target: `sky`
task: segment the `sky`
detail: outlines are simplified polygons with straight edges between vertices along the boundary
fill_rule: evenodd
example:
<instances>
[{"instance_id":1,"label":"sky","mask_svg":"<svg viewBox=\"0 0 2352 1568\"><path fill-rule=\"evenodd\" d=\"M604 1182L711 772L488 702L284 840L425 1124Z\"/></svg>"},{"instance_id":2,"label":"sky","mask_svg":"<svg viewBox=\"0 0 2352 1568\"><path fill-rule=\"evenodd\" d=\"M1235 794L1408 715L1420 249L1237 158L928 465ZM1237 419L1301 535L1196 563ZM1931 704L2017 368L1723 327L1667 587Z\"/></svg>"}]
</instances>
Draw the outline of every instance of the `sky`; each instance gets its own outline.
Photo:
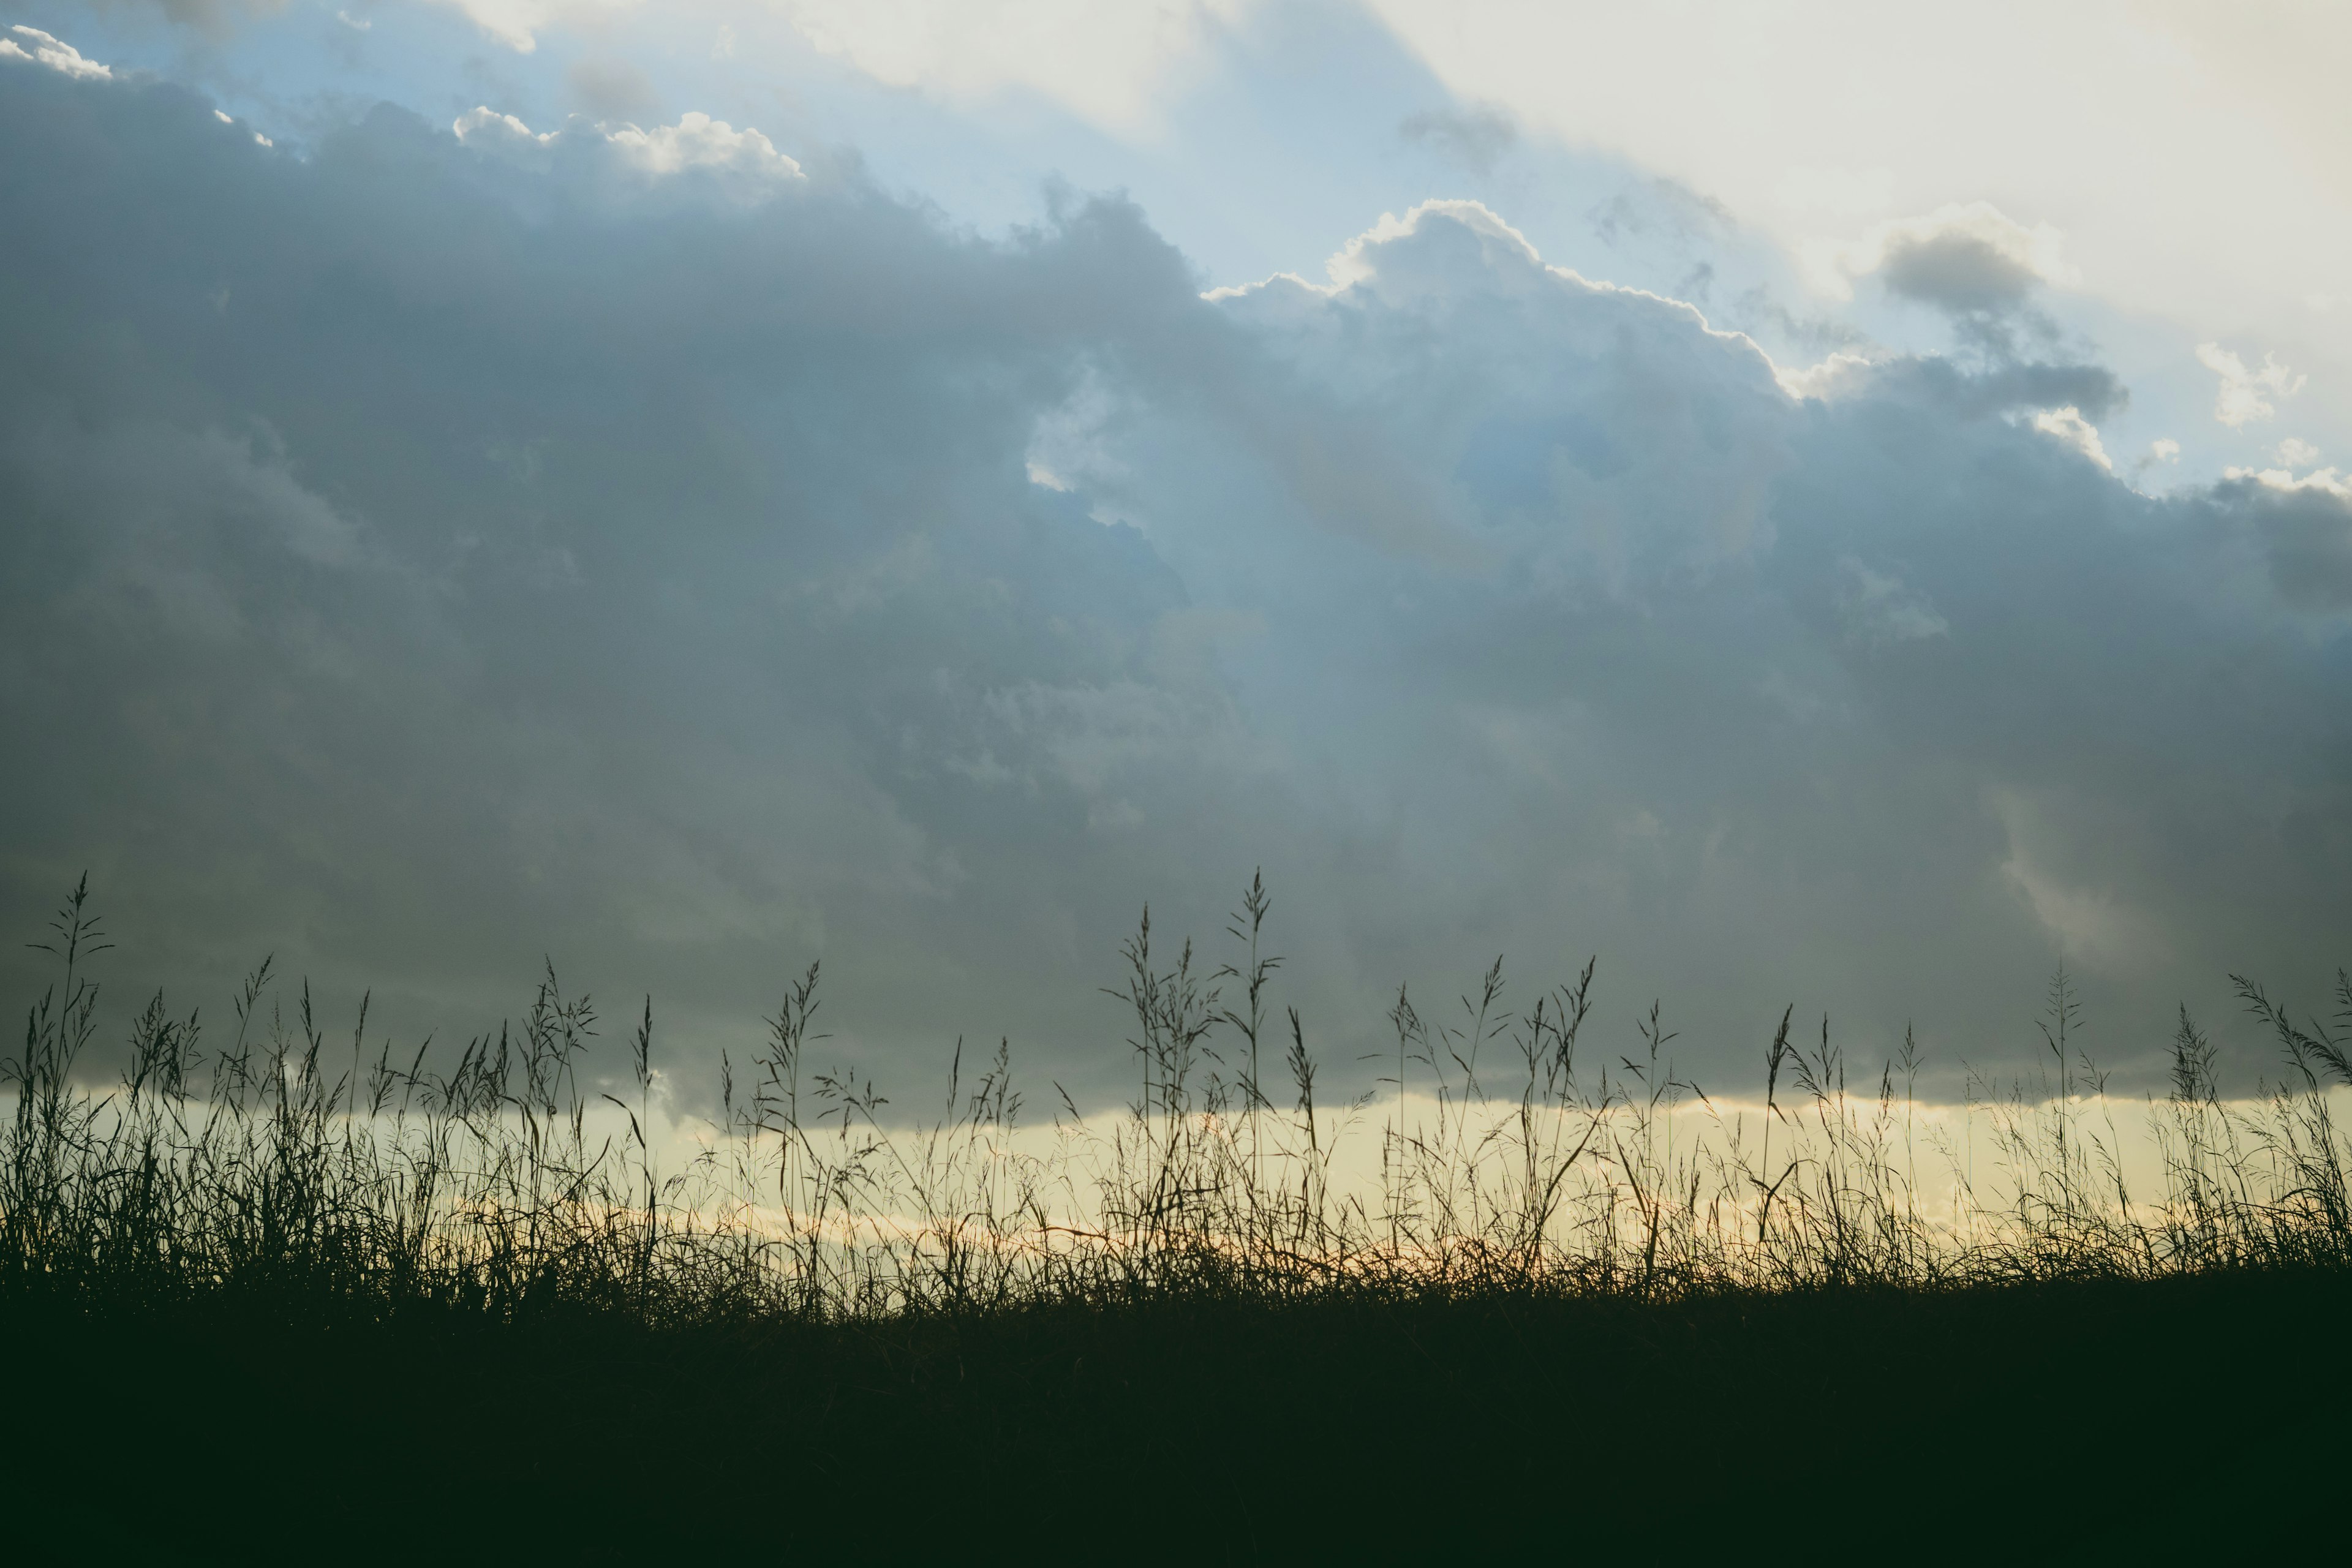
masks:
<instances>
[{"instance_id":1,"label":"sky","mask_svg":"<svg viewBox=\"0 0 2352 1568\"><path fill-rule=\"evenodd\" d=\"M545 963L621 1016L650 993L678 1103L697 1103L809 962L824 970L830 1052L884 1085L928 1085L961 1037L994 1043L1089 1107L1125 1091L1119 950L1149 901L1156 963L1237 961L1226 917L1263 868L1279 984L1339 1083L1367 1087L1399 985L1437 1016L1500 953L1521 1006L1598 955L1596 1022L1624 1047L1654 997L1687 1077L1745 1088L1786 1007L1873 1063L1913 1030L1934 1092L2037 1067L2036 1012L2062 964L2119 1086L2158 1087L2180 1006L2273 1069L2239 1019L2232 972L2315 1003L2352 952L2352 131L2331 79L2352 16L2326 5L1419 4L1417 0L0 0L0 920L27 939L85 869L113 935L109 994L215 1014L261 955L388 1039L463 1038L519 1010ZM29 998L43 955L11 949L0 982Z\"/></svg>"}]
</instances>

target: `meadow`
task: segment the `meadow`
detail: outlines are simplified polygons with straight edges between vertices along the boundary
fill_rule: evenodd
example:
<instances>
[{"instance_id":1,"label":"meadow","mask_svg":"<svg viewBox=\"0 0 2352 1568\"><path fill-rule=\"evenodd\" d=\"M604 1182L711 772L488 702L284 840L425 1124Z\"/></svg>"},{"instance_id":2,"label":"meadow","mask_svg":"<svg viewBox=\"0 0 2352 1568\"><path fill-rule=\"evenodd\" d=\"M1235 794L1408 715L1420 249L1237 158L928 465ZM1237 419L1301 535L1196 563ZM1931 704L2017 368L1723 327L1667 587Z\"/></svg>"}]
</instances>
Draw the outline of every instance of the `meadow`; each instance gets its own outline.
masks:
<instances>
[{"instance_id":1,"label":"meadow","mask_svg":"<svg viewBox=\"0 0 2352 1568\"><path fill-rule=\"evenodd\" d=\"M5 1068L9 1120L0 1140L0 1292L18 1431L37 1439L12 1473L18 1528L196 1553L554 1546L687 1552L745 1542L866 1554L1286 1556L1362 1544L1631 1542L1667 1552L1724 1529L1846 1552L1864 1520L1936 1556L1980 1512L2085 1545L2283 1530L2342 1458L2331 1353L2352 1296L2352 1199L2332 1095L2352 1084L2352 977L2336 976L2336 1024L2294 1018L2250 978L2238 990L2280 1051L2271 1088L2225 1100L2211 1043L2184 1012L2168 1089L2118 1120L2060 975L2046 1002L2041 1078L1970 1092L1964 1140L1912 1096L1913 1052L1861 1068L1784 1012L1740 1110L1677 1079L1654 1011L1631 1055L1591 1045L1594 970L1510 1007L1500 963L1434 1016L1402 990L1390 1014L1394 1058L1369 1093L1327 1105L1305 1023L1276 1005L1265 888L1254 881L1233 921L1229 964L1154 949L1148 919L1121 955L1135 1100L1112 1114L1031 1113L1004 1046L971 1068L958 1052L936 1120L908 1121L863 1079L819 1068L819 971L793 984L709 1114L667 1131L652 1002L614 1030L626 1058L610 1074L596 1009L547 975L517 1024L404 1062L314 1018L306 990L278 1005L265 963L217 1033L152 999L111 1058L97 1027L101 930L78 888L46 942L58 973Z\"/></svg>"}]
</instances>

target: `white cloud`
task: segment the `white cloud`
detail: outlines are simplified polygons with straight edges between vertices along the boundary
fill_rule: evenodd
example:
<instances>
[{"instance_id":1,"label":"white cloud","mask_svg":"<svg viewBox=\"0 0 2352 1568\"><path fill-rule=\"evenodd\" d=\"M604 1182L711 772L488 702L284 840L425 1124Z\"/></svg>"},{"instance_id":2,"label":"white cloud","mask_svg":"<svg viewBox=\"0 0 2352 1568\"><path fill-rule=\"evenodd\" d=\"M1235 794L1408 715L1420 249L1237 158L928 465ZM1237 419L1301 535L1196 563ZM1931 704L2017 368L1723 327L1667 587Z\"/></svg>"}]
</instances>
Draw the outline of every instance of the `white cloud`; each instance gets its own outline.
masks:
<instances>
[{"instance_id":1,"label":"white cloud","mask_svg":"<svg viewBox=\"0 0 2352 1568\"><path fill-rule=\"evenodd\" d=\"M31 45L29 51L12 38L0 37L0 58L15 58L37 62L70 78L84 79L110 79L112 73L107 65L83 58L77 49L47 33L28 26L15 25L10 31Z\"/></svg>"},{"instance_id":2,"label":"white cloud","mask_svg":"<svg viewBox=\"0 0 2352 1568\"><path fill-rule=\"evenodd\" d=\"M2069 406L2034 411L2030 421L2034 429L2055 437L2077 450L2102 468L2112 472L2115 465L2105 450L2097 428L2084 418L2078 407Z\"/></svg>"},{"instance_id":3,"label":"white cloud","mask_svg":"<svg viewBox=\"0 0 2352 1568\"><path fill-rule=\"evenodd\" d=\"M2252 481L2266 490L2284 495L2306 494L2330 497L2339 500L2352 501L2352 482L2348 482L2333 468L2319 468L2299 477L2285 468L2255 469L2248 467L2234 466L2224 469L2224 479L2234 481Z\"/></svg>"},{"instance_id":4,"label":"white cloud","mask_svg":"<svg viewBox=\"0 0 2352 1568\"><path fill-rule=\"evenodd\" d=\"M1775 367L1776 381L1790 396L1801 399L1832 397L1846 390L1857 390L1867 384L1868 373L1874 362L1870 355L1848 351L1835 351L1812 366L1802 369Z\"/></svg>"},{"instance_id":5,"label":"white cloud","mask_svg":"<svg viewBox=\"0 0 2352 1568\"><path fill-rule=\"evenodd\" d=\"M551 166L552 150L562 132L535 132L517 117L479 106L457 117L451 123L451 131L461 145L516 165L543 171Z\"/></svg>"},{"instance_id":6,"label":"white cloud","mask_svg":"<svg viewBox=\"0 0 2352 1568\"><path fill-rule=\"evenodd\" d=\"M673 174L689 169L723 169L782 179L803 178L800 163L777 150L766 136L751 127L738 130L702 112L687 112L677 125L643 130L631 123L604 131L605 137L635 167L653 174Z\"/></svg>"},{"instance_id":7,"label":"white cloud","mask_svg":"<svg viewBox=\"0 0 2352 1568\"><path fill-rule=\"evenodd\" d=\"M1538 252L1525 236L1477 200L1434 198L1417 205L1402 216L1386 211L1370 228L1352 237L1324 263L1328 285L1310 285L1295 274L1280 274L1265 282L1284 281L1331 294L1373 279L1380 270L1371 258L1380 248L1420 234L1424 218L1447 220L1446 230L1474 236L1482 251L1497 248L1519 264L1539 265ZM1244 285L1213 289L1204 297L1214 300L1244 297L1264 285ZM1412 273L1392 273L1391 282L1411 285Z\"/></svg>"},{"instance_id":8,"label":"white cloud","mask_svg":"<svg viewBox=\"0 0 2352 1568\"><path fill-rule=\"evenodd\" d=\"M253 142L261 147L274 147L274 142L265 134L256 132L251 133ZM225 111L215 109L214 112L215 118L223 124L234 125L235 121L232 116Z\"/></svg>"},{"instance_id":9,"label":"white cloud","mask_svg":"<svg viewBox=\"0 0 2352 1568\"><path fill-rule=\"evenodd\" d=\"M493 110L486 106L478 106L455 118L450 130L461 143L495 144L505 141L526 142L543 146L555 141L556 132L535 133L517 117Z\"/></svg>"},{"instance_id":10,"label":"white cloud","mask_svg":"<svg viewBox=\"0 0 2352 1568\"><path fill-rule=\"evenodd\" d=\"M2279 442L2273 449L2273 456L2282 465L2287 468L2309 468L2316 464L2321 455L2319 448L2297 437L2287 437Z\"/></svg>"},{"instance_id":11,"label":"white cloud","mask_svg":"<svg viewBox=\"0 0 2352 1568\"><path fill-rule=\"evenodd\" d=\"M618 153L624 165L654 177L674 175L688 171L717 171L747 174L763 181L804 179L799 163L778 151L765 135L751 128L738 129L699 111L689 111L677 124L646 129L631 124L596 127L595 133ZM465 145L523 157L534 166L545 167L546 155L567 132L535 132L519 118L480 106L459 116L452 123L453 133Z\"/></svg>"},{"instance_id":12,"label":"white cloud","mask_svg":"<svg viewBox=\"0 0 2352 1568\"><path fill-rule=\"evenodd\" d=\"M2237 353L2224 349L2217 342L2200 343L2196 351L2197 361L2220 377L2213 415L2220 423L2233 427L2274 416L2276 409L2270 398L2290 396L2300 391L2307 379L2277 361L2273 353L2265 352L2261 367L2250 369Z\"/></svg>"}]
</instances>

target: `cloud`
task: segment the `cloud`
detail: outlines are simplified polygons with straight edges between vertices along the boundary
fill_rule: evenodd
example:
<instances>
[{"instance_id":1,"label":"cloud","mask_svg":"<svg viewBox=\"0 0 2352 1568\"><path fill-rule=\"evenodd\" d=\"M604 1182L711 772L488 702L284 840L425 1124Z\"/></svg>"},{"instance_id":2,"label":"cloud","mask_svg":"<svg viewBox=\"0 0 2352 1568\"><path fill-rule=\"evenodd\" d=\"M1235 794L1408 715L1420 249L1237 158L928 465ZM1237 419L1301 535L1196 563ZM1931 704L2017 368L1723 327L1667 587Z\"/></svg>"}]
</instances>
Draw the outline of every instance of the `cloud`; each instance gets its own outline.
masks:
<instances>
[{"instance_id":1,"label":"cloud","mask_svg":"<svg viewBox=\"0 0 2352 1568\"><path fill-rule=\"evenodd\" d=\"M1831 1005L1859 1046L1904 1026L1987 1065L2021 1058L2040 976L2066 953L2119 1054L2231 967L2321 973L2352 919L2352 715L2340 649L2352 599L2352 510L2336 474L2252 473L2147 497L2088 458L2123 388L2106 367L1881 353L1790 376L1690 306L1562 268L1484 205L1433 202L1371 225L1325 271L1213 293L1129 203L1067 198L1033 226L983 237L880 188L856 165L707 119L539 130L488 107L437 124L387 106L273 156L174 86L0 71L0 144L17 243L0 248L0 726L40 745L0 781L0 918L25 931L87 864L138 972L202 1000L264 950L409 1037L479 1026L548 954L604 993L652 993L686 1094L772 1004L774 977L822 956L840 1021L832 1047L886 1083L919 1082L956 1033L996 1032L1086 1100L1126 1092L1096 985L1135 910L1209 938L1254 866L1275 885L1286 984L1335 1063L1370 1045L1395 983L1445 986L1507 949L1528 980L1598 949L1613 994L1681 1011L1690 1072L1747 1074L1780 1005Z\"/></svg>"},{"instance_id":2,"label":"cloud","mask_svg":"<svg viewBox=\"0 0 2352 1568\"><path fill-rule=\"evenodd\" d=\"M1776 367L1776 382L1794 398L1825 398L1868 385L1873 360L1868 354L1843 350L1832 353L1811 367Z\"/></svg>"},{"instance_id":3,"label":"cloud","mask_svg":"<svg viewBox=\"0 0 2352 1568\"><path fill-rule=\"evenodd\" d=\"M2352 155L2352 128L2336 110L2337 84L2327 69L2352 40L2352 15L2334 6L2053 6L2011 0L1971 8L1975 27L1954 29L1946 14L1832 0L1601 7L1512 3L1466 6L1453 0L1368 0L1375 11L1460 99L1504 104L1528 126L1573 146L1611 149L1641 168L1707 192L1793 251L1824 234L1848 239L1853 226L1979 193L2065 231L2067 257L2084 267L2091 288L2126 317L2217 323L2294 320L2342 353L2341 327L2304 313L2312 293L2346 294L2336 258L2352 253L2352 212L2337 174ZM2150 171L2163 198L2118 197L2116 170ZM1831 265L1822 285L1834 296L1853 280Z\"/></svg>"},{"instance_id":4,"label":"cloud","mask_svg":"<svg viewBox=\"0 0 2352 1568\"><path fill-rule=\"evenodd\" d=\"M2244 526L2261 542L2273 581L2282 599L2303 609L2327 612L2352 611L2352 486L2333 468L2323 468L2299 478L2284 469L2252 470L2235 467L2226 471L2224 489L2241 500Z\"/></svg>"},{"instance_id":5,"label":"cloud","mask_svg":"<svg viewBox=\"0 0 2352 1568\"><path fill-rule=\"evenodd\" d=\"M518 53L528 54L536 51L539 33L560 24L598 20L635 9L642 0L432 0L434 4L459 11L486 34Z\"/></svg>"},{"instance_id":6,"label":"cloud","mask_svg":"<svg viewBox=\"0 0 2352 1568\"><path fill-rule=\"evenodd\" d=\"M2180 442L2168 437L2160 437L2152 441L2145 452L2131 464L2128 471L2135 483L2141 477L2164 465L2179 465L2181 450Z\"/></svg>"},{"instance_id":7,"label":"cloud","mask_svg":"<svg viewBox=\"0 0 2352 1568\"><path fill-rule=\"evenodd\" d=\"M2081 275L2065 258L2063 235L2047 223L2026 226L1987 202L1948 205L1926 215L1878 223L1851 244L1818 240L1800 247L1800 261L1819 289L1839 298L1852 298L1853 279L1874 275L1890 296L1928 306L1948 318L1958 343L1989 360L2020 362L2036 348L2047 353L2060 342L2060 329L2035 299L2045 285L2078 283Z\"/></svg>"},{"instance_id":8,"label":"cloud","mask_svg":"<svg viewBox=\"0 0 2352 1568\"><path fill-rule=\"evenodd\" d=\"M2033 428L2056 438L2076 450L2102 468L2112 472L2115 465L2105 450L2097 428L2085 420L2078 407L2068 405L2063 407L2041 409L2033 413L2030 421Z\"/></svg>"},{"instance_id":9,"label":"cloud","mask_svg":"<svg viewBox=\"0 0 2352 1568\"><path fill-rule=\"evenodd\" d=\"M1901 642L1949 636L1949 623L1921 596L1908 589L1899 578L1877 573L1853 556L1843 557L1838 563L1850 581L1843 598L1853 635L1875 642Z\"/></svg>"},{"instance_id":10,"label":"cloud","mask_svg":"<svg viewBox=\"0 0 2352 1568\"><path fill-rule=\"evenodd\" d=\"M286 10L288 0L114 0L114 3L151 8L174 25L192 27L216 38L225 36L239 20L270 16Z\"/></svg>"},{"instance_id":11,"label":"cloud","mask_svg":"<svg viewBox=\"0 0 2352 1568\"><path fill-rule=\"evenodd\" d=\"M677 124L643 132L632 124L606 132L606 138L635 166L653 174L673 174L688 170L725 170L772 179L797 180L803 176L798 162L778 152L766 137L754 129L736 130L724 121L690 110Z\"/></svg>"},{"instance_id":12,"label":"cloud","mask_svg":"<svg viewBox=\"0 0 2352 1568\"><path fill-rule=\"evenodd\" d=\"M1398 133L1405 141L1424 145L1475 174L1486 174L1517 144L1519 135L1516 121L1506 111L1493 106L1476 105L1463 109L1442 109L1416 111L1399 121Z\"/></svg>"},{"instance_id":13,"label":"cloud","mask_svg":"<svg viewBox=\"0 0 2352 1568\"><path fill-rule=\"evenodd\" d=\"M2010 309L2022 302L2041 279L2039 273L2015 255L1975 234L1944 232L1916 239L1906 238L1889 245L1876 270L1888 288L1897 294L1955 311Z\"/></svg>"},{"instance_id":14,"label":"cloud","mask_svg":"<svg viewBox=\"0 0 2352 1568\"><path fill-rule=\"evenodd\" d=\"M980 101L1009 92L1028 92L1059 103L1088 121L1115 130L1130 131L1150 122L1165 95L1186 79L1208 43L1240 22L1251 7L1249 0L1173 0L1145 5L1101 5L1087 0L784 0L782 9L795 27L821 51L845 59L879 82L922 89L959 102Z\"/></svg>"},{"instance_id":15,"label":"cloud","mask_svg":"<svg viewBox=\"0 0 2352 1568\"><path fill-rule=\"evenodd\" d=\"M555 132L537 133L517 117L498 112L486 106L478 106L455 118L450 131L462 144L488 146L529 144L533 147L545 147L556 140Z\"/></svg>"},{"instance_id":16,"label":"cloud","mask_svg":"<svg viewBox=\"0 0 2352 1568\"><path fill-rule=\"evenodd\" d=\"M107 65L82 58L78 49L37 28L17 24L10 28L13 37L0 37L0 59L10 58L36 62L69 78L103 80L110 79L112 73Z\"/></svg>"},{"instance_id":17,"label":"cloud","mask_svg":"<svg viewBox=\"0 0 2352 1568\"><path fill-rule=\"evenodd\" d=\"M566 67L565 80L572 94L591 119L621 120L642 114L659 104L656 90L644 72L625 60L582 58Z\"/></svg>"},{"instance_id":18,"label":"cloud","mask_svg":"<svg viewBox=\"0 0 2352 1568\"><path fill-rule=\"evenodd\" d=\"M737 195L757 197L773 190L776 182L801 181L804 176L798 162L781 153L755 128L740 130L696 110L685 113L677 124L646 130L631 123L537 133L519 119L481 106L456 118L450 130L460 143L526 167L548 170L567 152L567 137L606 154L616 166L657 178L688 174L738 177Z\"/></svg>"},{"instance_id":19,"label":"cloud","mask_svg":"<svg viewBox=\"0 0 2352 1568\"><path fill-rule=\"evenodd\" d=\"M2111 889L2071 885L2042 857L2065 853L2063 837L2050 833L2033 802L2014 792L1996 791L1990 801L2007 835L2011 852L2000 869L2072 963L2104 967L2167 957L2159 929L2145 913L2120 900Z\"/></svg>"},{"instance_id":20,"label":"cloud","mask_svg":"<svg viewBox=\"0 0 2352 1568\"><path fill-rule=\"evenodd\" d=\"M2276 409L2270 398L2290 396L2301 390L2306 379L2276 361L2275 355L2266 351L2260 367L2250 370L2239 355L2213 342L2198 345L2197 361L2221 378L2214 408L2216 421L2231 427L2274 416Z\"/></svg>"},{"instance_id":21,"label":"cloud","mask_svg":"<svg viewBox=\"0 0 2352 1568\"><path fill-rule=\"evenodd\" d=\"M1850 297L1850 279L1875 274L1895 294L1957 314L2006 312L2022 306L2036 288L2045 283L2073 284L2080 275L2063 258L2063 237L2049 224L2023 226L1990 203L1949 204L1926 215L1880 223L1852 243L1818 243L1807 253L1816 281L1838 297Z\"/></svg>"}]
</instances>

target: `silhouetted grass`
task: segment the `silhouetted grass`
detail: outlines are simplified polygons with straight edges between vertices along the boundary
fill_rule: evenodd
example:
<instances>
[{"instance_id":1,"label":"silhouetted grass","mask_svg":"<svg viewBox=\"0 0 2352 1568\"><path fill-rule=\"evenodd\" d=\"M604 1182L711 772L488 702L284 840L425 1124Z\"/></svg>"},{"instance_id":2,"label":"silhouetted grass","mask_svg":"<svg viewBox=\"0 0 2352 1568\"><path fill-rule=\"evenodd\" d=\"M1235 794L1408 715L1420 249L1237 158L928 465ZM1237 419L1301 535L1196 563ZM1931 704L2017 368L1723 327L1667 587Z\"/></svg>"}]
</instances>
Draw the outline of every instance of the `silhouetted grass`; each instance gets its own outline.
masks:
<instances>
[{"instance_id":1,"label":"silhouetted grass","mask_svg":"<svg viewBox=\"0 0 2352 1568\"><path fill-rule=\"evenodd\" d=\"M1397 995L1392 1079L1349 1106L1321 1108L1305 1022L1273 1011L1262 884L1234 918L1235 965L1156 961L1148 921L1124 952L1138 1099L1108 1120L1062 1113L1028 1134L1003 1047L933 1124L890 1123L872 1086L813 1066L817 971L793 987L693 1152L668 1173L651 1138L657 1073L651 1003L634 1020L618 1093L588 1079L594 1011L546 977L523 1021L435 1062L329 1039L302 993L289 1017L269 1005L267 964L247 981L221 1044L156 999L139 1014L118 1081L89 1083L101 937L78 889L53 932L58 982L30 1012L0 1157L0 1292L19 1430L38 1439L16 1495L68 1538L374 1554L398 1534L457 1552L649 1542L680 1554L737 1541L899 1555L942 1540L971 1555L1128 1554L1257 1558L1342 1541L1642 1542L1664 1552L1701 1523L1788 1545L1916 1509L2031 1512L2075 1542L2188 1538L2233 1506L2202 1488L2273 1486L2341 1455L2331 1392L2309 1383L2352 1299L2346 1156L2325 1091L2352 1079L2345 1040L2239 986L2285 1055L2289 1084L2248 1102L2221 1098L2210 1043L2183 1013L2169 1096L2151 1108L2160 1188L2136 1194L2062 975L2049 1001L2050 1089L1970 1099L1993 1153L1933 1141L1923 1177L1909 1046L1858 1094L1827 1031L1802 1043L1786 1013L1766 1052L1762 1106L1735 1115L1674 1075L1655 1009L1638 1054L1591 1073L1578 1058L1594 972L1510 1012L1499 962L1442 1024Z\"/></svg>"}]
</instances>

